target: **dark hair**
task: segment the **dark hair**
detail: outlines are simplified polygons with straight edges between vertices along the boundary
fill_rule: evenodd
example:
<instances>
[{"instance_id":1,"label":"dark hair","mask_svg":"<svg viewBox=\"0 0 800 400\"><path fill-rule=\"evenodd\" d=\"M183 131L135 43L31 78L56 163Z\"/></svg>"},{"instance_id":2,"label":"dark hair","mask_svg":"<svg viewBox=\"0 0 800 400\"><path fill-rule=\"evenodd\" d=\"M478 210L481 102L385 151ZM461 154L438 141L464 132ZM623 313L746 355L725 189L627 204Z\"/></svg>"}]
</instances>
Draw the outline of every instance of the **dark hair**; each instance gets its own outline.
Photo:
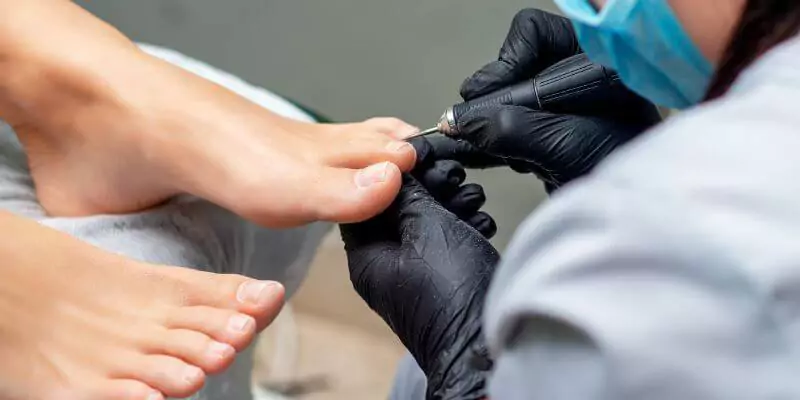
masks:
<instances>
[{"instance_id":1,"label":"dark hair","mask_svg":"<svg viewBox=\"0 0 800 400\"><path fill-rule=\"evenodd\" d=\"M740 20L732 35L730 42L708 91L706 99L713 100L725 94L744 70L760 57L776 46L791 38L800 32L800 3L796 0L747 0Z\"/></svg>"}]
</instances>

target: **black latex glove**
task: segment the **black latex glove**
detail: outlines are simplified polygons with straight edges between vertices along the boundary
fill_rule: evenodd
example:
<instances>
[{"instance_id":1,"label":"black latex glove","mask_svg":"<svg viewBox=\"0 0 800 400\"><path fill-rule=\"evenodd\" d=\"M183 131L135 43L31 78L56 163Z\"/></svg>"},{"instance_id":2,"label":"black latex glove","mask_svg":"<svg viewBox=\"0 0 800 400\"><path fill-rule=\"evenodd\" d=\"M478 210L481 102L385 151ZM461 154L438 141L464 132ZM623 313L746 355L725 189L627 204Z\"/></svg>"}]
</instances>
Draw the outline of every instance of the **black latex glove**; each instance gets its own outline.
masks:
<instances>
[{"instance_id":1,"label":"black latex glove","mask_svg":"<svg viewBox=\"0 0 800 400\"><path fill-rule=\"evenodd\" d=\"M472 183L462 185L466 177L466 172L464 168L459 162L452 160L451 154L436 152L437 147L433 145L429 139L421 137L410 140L417 153L417 164L412 174L432 196L439 203L446 209L476 229L487 238L492 238L497 232L496 222L489 215L480 210L486 202L486 196L482 186Z\"/></svg>"},{"instance_id":2,"label":"black latex glove","mask_svg":"<svg viewBox=\"0 0 800 400\"><path fill-rule=\"evenodd\" d=\"M341 230L347 253L351 280L358 293L374 311L382 317L414 357L428 378L428 399L483 399L486 395L486 377L491 366L482 333L481 318L485 295L499 258L498 253L482 235L437 202L418 181L406 175L403 186L394 204L383 214L367 222L342 226Z\"/></svg>"},{"instance_id":3,"label":"black latex glove","mask_svg":"<svg viewBox=\"0 0 800 400\"><path fill-rule=\"evenodd\" d=\"M521 172L533 172L551 187L558 187L588 172L614 150L661 120L657 109L653 104L630 92L623 97L615 96L607 102L598 102L598 109L583 116L556 114L514 106L492 106L476 108L462 115L458 121L459 137L472 145L460 144L444 137L436 145L454 149L459 155L451 156L468 166L482 168L505 164ZM473 99L533 77L546 68L581 51L569 20L540 10L526 9L517 14L497 60L488 64L465 81L460 91L465 101ZM485 163L475 161L488 161L475 154L482 152L496 157Z\"/></svg>"}]
</instances>

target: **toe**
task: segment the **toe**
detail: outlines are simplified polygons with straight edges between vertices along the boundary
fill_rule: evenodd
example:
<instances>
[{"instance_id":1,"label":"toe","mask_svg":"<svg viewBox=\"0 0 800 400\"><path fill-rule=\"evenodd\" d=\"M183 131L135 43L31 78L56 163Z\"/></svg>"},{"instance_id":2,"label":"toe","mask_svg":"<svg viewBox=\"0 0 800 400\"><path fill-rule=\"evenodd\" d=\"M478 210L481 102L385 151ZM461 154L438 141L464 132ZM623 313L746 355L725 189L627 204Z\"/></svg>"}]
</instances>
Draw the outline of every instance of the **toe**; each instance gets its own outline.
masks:
<instances>
[{"instance_id":1,"label":"toe","mask_svg":"<svg viewBox=\"0 0 800 400\"><path fill-rule=\"evenodd\" d=\"M393 139L388 136L374 133L376 132L346 131L339 134L332 135L322 144L324 148L321 152L323 164L334 167L360 169L376 163L387 161L396 165L403 171L410 171L416 163L416 152L413 146L405 141Z\"/></svg>"},{"instance_id":2,"label":"toe","mask_svg":"<svg viewBox=\"0 0 800 400\"><path fill-rule=\"evenodd\" d=\"M173 329L157 335L158 339L150 345L148 351L153 354L161 354L179 358L188 363L199 367L207 373L212 374L221 372L233 362L236 351L231 345L213 340L204 334L193 330Z\"/></svg>"},{"instance_id":3,"label":"toe","mask_svg":"<svg viewBox=\"0 0 800 400\"><path fill-rule=\"evenodd\" d=\"M419 128L411 125L397 118L387 117L376 117L364 121L363 125L383 134L395 139L402 140L407 138L419 132Z\"/></svg>"},{"instance_id":4,"label":"toe","mask_svg":"<svg viewBox=\"0 0 800 400\"><path fill-rule=\"evenodd\" d=\"M163 355L148 355L132 362L128 367L129 375L121 378L139 380L169 397L177 397L181 398L188 397L200 390L205 382L205 373L199 367L191 365L177 358Z\"/></svg>"},{"instance_id":5,"label":"toe","mask_svg":"<svg viewBox=\"0 0 800 400\"><path fill-rule=\"evenodd\" d=\"M119 379L107 381L102 383L91 397L92 399L101 400L113 399L118 400L164 400L163 394L159 391L140 381L136 380Z\"/></svg>"},{"instance_id":6,"label":"toe","mask_svg":"<svg viewBox=\"0 0 800 400\"><path fill-rule=\"evenodd\" d=\"M310 191L304 200L305 209L312 210L318 220L340 223L351 223L360 222L379 214L387 208L396 196L401 186L401 174L397 166L390 163L380 163L361 170L353 170L328 168L323 173L324 177L318 180L320 184Z\"/></svg>"},{"instance_id":7,"label":"toe","mask_svg":"<svg viewBox=\"0 0 800 400\"><path fill-rule=\"evenodd\" d=\"M186 329L204 333L216 341L229 344L239 351L243 350L252 342L256 332L256 322L254 318L248 315L228 310L205 306L178 308L173 314L169 316L166 324L169 329Z\"/></svg>"},{"instance_id":8,"label":"toe","mask_svg":"<svg viewBox=\"0 0 800 400\"><path fill-rule=\"evenodd\" d=\"M166 272L182 284L183 301L185 306L206 306L223 310L237 311L253 317L256 321L258 330L263 329L277 316L283 305L285 290L280 283L269 281L258 281L240 275L226 274L219 274L191 271L187 273L186 269L174 268Z\"/></svg>"}]
</instances>

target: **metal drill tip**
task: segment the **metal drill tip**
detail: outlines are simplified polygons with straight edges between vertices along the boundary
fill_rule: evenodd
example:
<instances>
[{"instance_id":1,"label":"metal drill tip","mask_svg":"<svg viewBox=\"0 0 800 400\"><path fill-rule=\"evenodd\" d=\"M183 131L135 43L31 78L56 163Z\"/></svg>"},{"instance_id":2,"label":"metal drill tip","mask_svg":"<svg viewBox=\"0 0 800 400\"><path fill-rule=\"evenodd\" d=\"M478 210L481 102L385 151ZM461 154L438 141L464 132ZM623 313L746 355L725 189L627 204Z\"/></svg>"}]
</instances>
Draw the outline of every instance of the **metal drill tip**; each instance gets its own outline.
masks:
<instances>
[{"instance_id":1,"label":"metal drill tip","mask_svg":"<svg viewBox=\"0 0 800 400\"><path fill-rule=\"evenodd\" d=\"M430 135L439 132L439 128L438 126L420 132L411 136L406 138L406 140L412 139L418 137Z\"/></svg>"}]
</instances>

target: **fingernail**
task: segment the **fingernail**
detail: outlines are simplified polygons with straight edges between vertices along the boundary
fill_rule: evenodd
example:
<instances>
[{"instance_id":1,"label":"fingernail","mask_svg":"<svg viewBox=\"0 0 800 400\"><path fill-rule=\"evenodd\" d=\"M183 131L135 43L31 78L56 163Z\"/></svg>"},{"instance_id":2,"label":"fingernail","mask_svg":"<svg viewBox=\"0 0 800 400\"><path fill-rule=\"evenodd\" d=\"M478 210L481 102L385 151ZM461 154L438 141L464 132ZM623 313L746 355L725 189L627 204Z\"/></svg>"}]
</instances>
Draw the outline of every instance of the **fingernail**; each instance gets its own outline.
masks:
<instances>
[{"instance_id":1,"label":"fingernail","mask_svg":"<svg viewBox=\"0 0 800 400\"><path fill-rule=\"evenodd\" d=\"M159 392L152 392L147 398L147 400L163 400L163 397L161 393Z\"/></svg>"},{"instance_id":2,"label":"fingernail","mask_svg":"<svg viewBox=\"0 0 800 400\"><path fill-rule=\"evenodd\" d=\"M231 356L235 353L235 349L231 346L227 344L218 342L212 342L209 346L207 351L210 357L216 359L225 359Z\"/></svg>"},{"instance_id":3,"label":"fingernail","mask_svg":"<svg viewBox=\"0 0 800 400\"><path fill-rule=\"evenodd\" d=\"M395 152L406 152L408 148L413 148L410 143L399 141L394 141L389 143L386 147L388 151Z\"/></svg>"},{"instance_id":4,"label":"fingernail","mask_svg":"<svg viewBox=\"0 0 800 400\"><path fill-rule=\"evenodd\" d=\"M237 293L237 300L243 303L247 303L255 305L264 305L272 299L272 295L276 286L275 282L253 281L242 283Z\"/></svg>"},{"instance_id":5,"label":"fingernail","mask_svg":"<svg viewBox=\"0 0 800 400\"><path fill-rule=\"evenodd\" d=\"M376 164L359 171L355 177L355 182L358 187L365 188L377 183L386 182L388 175L389 165L388 161L383 163Z\"/></svg>"},{"instance_id":6,"label":"fingernail","mask_svg":"<svg viewBox=\"0 0 800 400\"><path fill-rule=\"evenodd\" d=\"M195 383L202 379L203 375L203 371L196 367L192 366L187 366L189 367L184 368L183 376L183 380L188 383L194 384Z\"/></svg>"},{"instance_id":7,"label":"fingernail","mask_svg":"<svg viewBox=\"0 0 800 400\"><path fill-rule=\"evenodd\" d=\"M231 317L229 321L228 328L230 332L239 333L248 331L253 321L252 317L237 314Z\"/></svg>"}]
</instances>

